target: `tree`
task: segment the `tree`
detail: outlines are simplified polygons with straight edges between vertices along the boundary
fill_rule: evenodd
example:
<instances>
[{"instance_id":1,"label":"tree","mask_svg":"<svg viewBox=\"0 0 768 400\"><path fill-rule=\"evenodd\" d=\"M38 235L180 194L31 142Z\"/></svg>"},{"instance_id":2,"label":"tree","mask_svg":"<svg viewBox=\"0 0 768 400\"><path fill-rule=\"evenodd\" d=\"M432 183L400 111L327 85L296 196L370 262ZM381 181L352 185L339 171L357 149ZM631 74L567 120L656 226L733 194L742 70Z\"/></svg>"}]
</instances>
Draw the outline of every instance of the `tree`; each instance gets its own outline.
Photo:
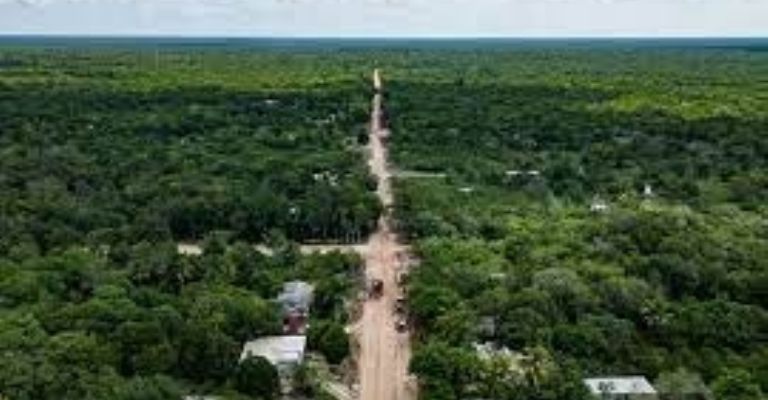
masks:
<instances>
[{"instance_id":1,"label":"tree","mask_svg":"<svg viewBox=\"0 0 768 400\"><path fill-rule=\"evenodd\" d=\"M137 377L132 379L119 387L112 398L118 400L160 400L181 398L182 394L177 384L171 378L164 376L154 376L150 377Z\"/></svg>"},{"instance_id":2,"label":"tree","mask_svg":"<svg viewBox=\"0 0 768 400\"><path fill-rule=\"evenodd\" d=\"M550 352L545 348L540 345L535 347L526 349L524 358L522 359L521 366L525 374L529 387L537 389L553 375L556 371L556 366Z\"/></svg>"},{"instance_id":3,"label":"tree","mask_svg":"<svg viewBox=\"0 0 768 400\"><path fill-rule=\"evenodd\" d=\"M605 307L613 311L616 315L631 319L638 322L645 322L644 317L648 310L653 308L655 303L659 302L658 294L653 291L646 281L636 278L612 277L602 282L598 289Z\"/></svg>"},{"instance_id":4,"label":"tree","mask_svg":"<svg viewBox=\"0 0 768 400\"><path fill-rule=\"evenodd\" d=\"M459 399L455 393L449 382L442 380L429 380L422 385L420 395L423 400L448 400Z\"/></svg>"},{"instance_id":5,"label":"tree","mask_svg":"<svg viewBox=\"0 0 768 400\"><path fill-rule=\"evenodd\" d=\"M239 349L236 341L219 330L214 324L197 321L193 321L187 325L182 335L179 350L179 368L183 375L196 382L201 383L210 380L221 382L227 378L235 365Z\"/></svg>"},{"instance_id":6,"label":"tree","mask_svg":"<svg viewBox=\"0 0 768 400\"><path fill-rule=\"evenodd\" d=\"M322 353L330 364L340 364L349 354L350 350L348 336L342 325L334 321L318 321L311 324L309 332L309 347Z\"/></svg>"},{"instance_id":7,"label":"tree","mask_svg":"<svg viewBox=\"0 0 768 400\"><path fill-rule=\"evenodd\" d=\"M280 382L277 369L266 359L257 355L256 357L249 357L241 361L236 370L233 379L234 387L240 392L255 397L267 400L277 399L280 391Z\"/></svg>"},{"instance_id":8,"label":"tree","mask_svg":"<svg viewBox=\"0 0 768 400\"><path fill-rule=\"evenodd\" d=\"M555 302L560 310L563 310L565 314L569 319L574 320L591 306L594 301L593 295L589 287L584 283L583 279L572 270L564 268L550 268L535 273L533 277L533 284L536 289L543 291L549 294Z\"/></svg>"},{"instance_id":9,"label":"tree","mask_svg":"<svg viewBox=\"0 0 768 400\"><path fill-rule=\"evenodd\" d=\"M120 370L128 376L138 373L144 375L167 372L175 365L177 357L176 351L165 335L159 323L153 320L146 321L129 321L121 325L113 335L120 349L121 363Z\"/></svg>"},{"instance_id":10,"label":"tree","mask_svg":"<svg viewBox=\"0 0 768 400\"><path fill-rule=\"evenodd\" d=\"M477 316L473 314L470 310L465 307L459 306L438 317L434 322L432 329L432 333L435 339L444 341L451 344L456 345L467 344L472 340L476 326Z\"/></svg>"},{"instance_id":11,"label":"tree","mask_svg":"<svg viewBox=\"0 0 768 400\"><path fill-rule=\"evenodd\" d=\"M57 366L69 368L77 368L98 371L102 366L114 364L115 356L112 352L112 348L104 343L100 343L94 335L89 335L79 332L64 332L50 338L46 345L45 353L50 362Z\"/></svg>"},{"instance_id":12,"label":"tree","mask_svg":"<svg viewBox=\"0 0 768 400\"><path fill-rule=\"evenodd\" d=\"M437 392L444 393L448 387L451 394L448 398L464 398L466 386L475 380L480 370L479 360L472 351L453 347L441 342L433 341L420 346L415 352L409 366L409 371L417 375L427 387L434 387Z\"/></svg>"},{"instance_id":13,"label":"tree","mask_svg":"<svg viewBox=\"0 0 768 400\"><path fill-rule=\"evenodd\" d=\"M713 391L716 399L721 400L764 400L765 397L758 383L748 371L741 369L727 369L724 373L719 376L712 384Z\"/></svg>"},{"instance_id":14,"label":"tree","mask_svg":"<svg viewBox=\"0 0 768 400\"><path fill-rule=\"evenodd\" d=\"M428 329L434 321L434 320L448 311L455 308L459 305L461 299L454 291L448 288L428 285L414 285L411 292L409 303L412 312L418 323L424 324L424 328Z\"/></svg>"},{"instance_id":15,"label":"tree","mask_svg":"<svg viewBox=\"0 0 768 400\"><path fill-rule=\"evenodd\" d=\"M505 312L499 326L499 334L500 338L504 344L513 348L521 348L535 343L540 333L550 330L550 323L547 318L539 313L533 307L516 307L510 309Z\"/></svg>"},{"instance_id":16,"label":"tree","mask_svg":"<svg viewBox=\"0 0 768 400\"><path fill-rule=\"evenodd\" d=\"M703 381L699 374L691 372L684 368L678 368L677 370L662 372L657 379L654 386L658 392L668 400L687 400L695 396L704 400L713 400L712 393Z\"/></svg>"}]
</instances>

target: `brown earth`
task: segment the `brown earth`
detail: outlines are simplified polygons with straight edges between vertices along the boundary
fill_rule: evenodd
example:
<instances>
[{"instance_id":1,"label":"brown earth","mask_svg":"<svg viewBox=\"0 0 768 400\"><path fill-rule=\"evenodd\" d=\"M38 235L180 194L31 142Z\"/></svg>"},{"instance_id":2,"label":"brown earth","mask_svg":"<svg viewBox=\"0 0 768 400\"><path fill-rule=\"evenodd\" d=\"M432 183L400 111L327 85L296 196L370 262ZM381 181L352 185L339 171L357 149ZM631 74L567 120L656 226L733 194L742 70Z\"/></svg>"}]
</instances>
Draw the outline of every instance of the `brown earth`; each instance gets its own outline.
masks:
<instances>
[{"instance_id":1,"label":"brown earth","mask_svg":"<svg viewBox=\"0 0 768 400\"><path fill-rule=\"evenodd\" d=\"M366 300L363 306L363 312L357 328L358 340L360 347L358 367L360 375L360 400L407 400L416 398L414 381L408 373L408 365L410 358L410 332L397 332L395 326L399 317L394 311L395 299L403 294L397 284L397 274L399 269L404 270L408 267L408 248L398 243L396 234L392 231L390 207L393 203L385 138L389 133L381 125L381 108L382 98L379 92L382 87L379 71L375 69L373 79L374 88L378 91L373 98L369 147L369 168L378 181L377 194L385 210L378 222L378 228L369 239L364 255L366 268L365 272L368 279L380 279L384 283L382 296Z\"/></svg>"}]
</instances>

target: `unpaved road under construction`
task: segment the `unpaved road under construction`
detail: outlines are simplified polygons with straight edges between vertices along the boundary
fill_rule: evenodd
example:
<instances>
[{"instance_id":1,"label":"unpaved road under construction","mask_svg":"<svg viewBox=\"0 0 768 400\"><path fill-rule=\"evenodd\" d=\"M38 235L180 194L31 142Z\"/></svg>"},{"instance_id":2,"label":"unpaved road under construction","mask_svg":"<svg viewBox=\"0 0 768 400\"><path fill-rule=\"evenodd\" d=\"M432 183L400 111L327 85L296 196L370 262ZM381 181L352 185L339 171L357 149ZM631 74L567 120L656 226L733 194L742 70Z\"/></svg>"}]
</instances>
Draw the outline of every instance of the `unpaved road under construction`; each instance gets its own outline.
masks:
<instances>
[{"instance_id":1,"label":"unpaved road under construction","mask_svg":"<svg viewBox=\"0 0 768 400\"><path fill-rule=\"evenodd\" d=\"M384 208L383 212L379 219L377 229L370 237L364 253L365 263L365 272L368 279L380 279L383 283L383 294L379 297L365 300L362 314L357 330L360 347L358 367L360 375L360 400L407 400L416 398L414 380L408 375L408 364L410 360L410 332L397 332L396 325L399 318L394 311L396 298L402 294L397 282L398 269L407 268L407 247L399 243L392 229L390 209L393 203L390 179L391 173L388 164L388 156L385 138L389 135L388 129L384 126L382 118L382 84L379 71L374 70L373 83L376 93L372 101L372 107L369 146L369 166L378 183L377 194Z\"/></svg>"}]
</instances>

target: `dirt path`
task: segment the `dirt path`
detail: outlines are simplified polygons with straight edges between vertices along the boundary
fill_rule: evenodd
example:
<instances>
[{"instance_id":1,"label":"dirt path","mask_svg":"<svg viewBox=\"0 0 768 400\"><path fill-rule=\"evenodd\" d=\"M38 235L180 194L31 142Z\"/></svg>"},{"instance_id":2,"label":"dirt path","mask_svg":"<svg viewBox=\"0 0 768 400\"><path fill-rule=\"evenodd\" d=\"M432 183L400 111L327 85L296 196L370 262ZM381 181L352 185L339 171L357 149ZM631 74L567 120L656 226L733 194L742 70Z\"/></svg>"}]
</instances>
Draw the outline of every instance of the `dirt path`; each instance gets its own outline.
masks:
<instances>
[{"instance_id":1,"label":"dirt path","mask_svg":"<svg viewBox=\"0 0 768 400\"><path fill-rule=\"evenodd\" d=\"M379 71L375 70L372 82L376 91L372 104L371 126L369 145L369 168L378 181L377 194L385 210L379 220L377 229L370 238L365 252L366 274L369 279L375 278L383 281L383 296L365 301L361 320L358 326L358 337L360 348L359 370L360 374L360 400L407 400L415 398L415 386L407 371L410 358L410 336L408 332L400 333L396 330L395 325L398 318L394 311L395 300L401 293L396 281L398 268L408 266L400 262L406 258L408 249L397 242L396 235L392 232L390 209L393 202L390 181L391 174L388 166L386 144L384 140L388 133L381 123L381 109L382 97L379 93L382 87Z\"/></svg>"},{"instance_id":2,"label":"dirt path","mask_svg":"<svg viewBox=\"0 0 768 400\"><path fill-rule=\"evenodd\" d=\"M384 210L379 219L377 229L370 237L366 244L348 245L301 245L301 252L305 254L324 253L331 251L356 252L365 258L365 273L368 279L380 279L383 283L383 293L381 297L364 301L362 316L354 327L359 347L358 369L360 378L359 400L409 400L417 398L415 379L408 374L408 364L411 357L409 332L398 332L395 327L398 317L394 310L396 298L403 294L397 283L397 271L406 271L411 262L408 247L398 243L397 236L392 230L390 209L393 203L390 179L394 175L389 168L386 142L389 132L382 124L382 100L381 91L383 87L379 71L374 70L373 85L376 92L372 101L371 123L368 148L370 172L377 178L377 194ZM200 255L203 251L200 245L193 243L179 243L178 250L181 255ZM348 395L340 392L338 387L330 387L330 392L340 398ZM265 254L271 254L272 250L257 244L257 249Z\"/></svg>"}]
</instances>

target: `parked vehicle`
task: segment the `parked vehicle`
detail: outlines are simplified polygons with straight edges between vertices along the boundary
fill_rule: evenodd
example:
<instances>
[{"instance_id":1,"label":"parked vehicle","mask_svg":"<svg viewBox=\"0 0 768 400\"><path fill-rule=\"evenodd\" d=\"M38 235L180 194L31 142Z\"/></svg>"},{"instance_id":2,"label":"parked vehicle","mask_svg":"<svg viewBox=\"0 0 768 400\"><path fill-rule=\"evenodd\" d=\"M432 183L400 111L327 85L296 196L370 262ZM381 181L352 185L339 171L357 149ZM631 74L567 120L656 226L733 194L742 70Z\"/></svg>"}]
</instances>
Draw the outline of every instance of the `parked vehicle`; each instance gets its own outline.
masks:
<instances>
[{"instance_id":1,"label":"parked vehicle","mask_svg":"<svg viewBox=\"0 0 768 400\"><path fill-rule=\"evenodd\" d=\"M402 317L397 320L395 324L395 328L397 332L402 333L407 331L408 325L407 321L405 317Z\"/></svg>"},{"instance_id":2,"label":"parked vehicle","mask_svg":"<svg viewBox=\"0 0 768 400\"><path fill-rule=\"evenodd\" d=\"M369 283L368 290L368 291L369 298L380 298L383 292L383 281L379 279L371 279Z\"/></svg>"},{"instance_id":3,"label":"parked vehicle","mask_svg":"<svg viewBox=\"0 0 768 400\"><path fill-rule=\"evenodd\" d=\"M408 272L404 271L400 271L397 273L396 280L398 285L402 287L403 286L407 284L408 280Z\"/></svg>"},{"instance_id":4,"label":"parked vehicle","mask_svg":"<svg viewBox=\"0 0 768 400\"><path fill-rule=\"evenodd\" d=\"M395 300L394 309L395 313L400 314L404 314L406 311L405 302L405 298L402 296L398 296Z\"/></svg>"}]
</instances>

